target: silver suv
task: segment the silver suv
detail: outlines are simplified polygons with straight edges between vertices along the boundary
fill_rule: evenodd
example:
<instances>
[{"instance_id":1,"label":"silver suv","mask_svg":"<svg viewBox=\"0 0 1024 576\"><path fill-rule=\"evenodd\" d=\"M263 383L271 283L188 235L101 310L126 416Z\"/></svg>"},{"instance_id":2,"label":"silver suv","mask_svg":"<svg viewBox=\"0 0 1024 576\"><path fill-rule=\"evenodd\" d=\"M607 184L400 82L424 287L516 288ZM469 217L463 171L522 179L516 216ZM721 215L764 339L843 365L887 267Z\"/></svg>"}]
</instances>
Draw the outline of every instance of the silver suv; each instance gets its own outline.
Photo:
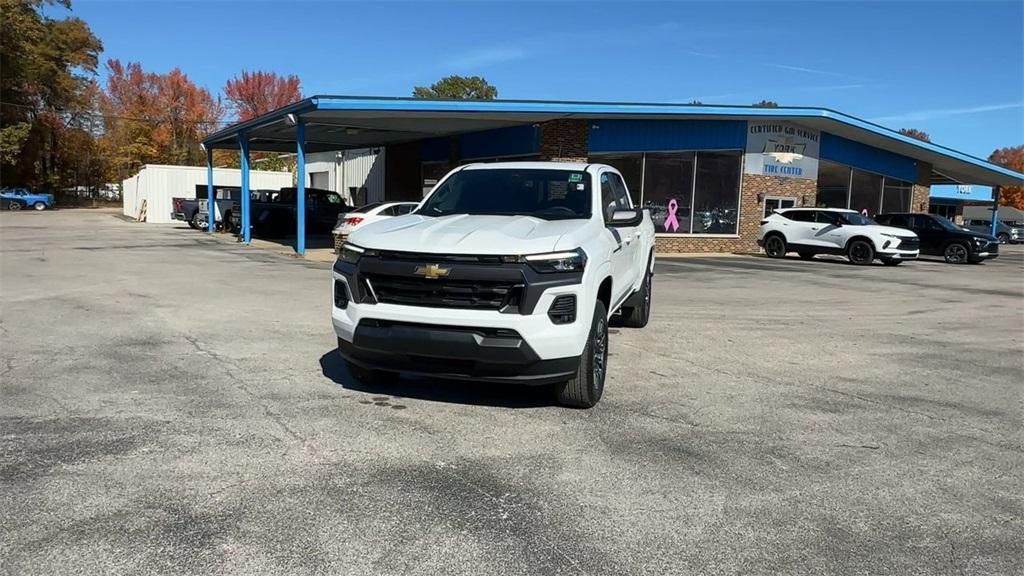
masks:
<instances>
[{"instance_id":1,"label":"silver suv","mask_svg":"<svg viewBox=\"0 0 1024 576\"><path fill-rule=\"evenodd\" d=\"M997 220L996 230L993 235L998 239L1001 244L1005 244L1010 243L1014 244L1024 242L1024 224L1017 222L1006 222ZM988 234L992 234L991 227L991 220L966 219L963 226L972 231Z\"/></svg>"}]
</instances>

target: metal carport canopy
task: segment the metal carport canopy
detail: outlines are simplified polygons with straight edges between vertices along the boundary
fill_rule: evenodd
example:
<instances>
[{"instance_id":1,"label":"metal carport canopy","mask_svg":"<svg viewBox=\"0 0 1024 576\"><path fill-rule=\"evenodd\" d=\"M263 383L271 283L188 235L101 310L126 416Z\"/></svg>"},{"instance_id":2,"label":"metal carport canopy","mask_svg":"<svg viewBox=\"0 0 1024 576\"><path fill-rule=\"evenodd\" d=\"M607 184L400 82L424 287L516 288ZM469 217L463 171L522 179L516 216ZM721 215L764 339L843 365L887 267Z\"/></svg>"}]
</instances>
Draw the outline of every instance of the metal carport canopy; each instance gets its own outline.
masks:
<instances>
[{"instance_id":1,"label":"metal carport canopy","mask_svg":"<svg viewBox=\"0 0 1024 576\"><path fill-rule=\"evenodd\" d=\"M296 126L290 121L301 116L305 124L306 152L314 152L378 146L565 118L594 119L699 119L750 120L771 118L793 121L806 127L829 133L932 164L931 184L957 183L996 186L1024 184L1024 175L944 146L918 140L876 124L825 108L801 107L758 108L746 106L516 100L443 100L389 97L314 96L251 120L230 126L207 137L203 142L207 148L239 149L239 136L247 137L252 151L294 152L296 145Z\"/></svg>"}]
</instances>

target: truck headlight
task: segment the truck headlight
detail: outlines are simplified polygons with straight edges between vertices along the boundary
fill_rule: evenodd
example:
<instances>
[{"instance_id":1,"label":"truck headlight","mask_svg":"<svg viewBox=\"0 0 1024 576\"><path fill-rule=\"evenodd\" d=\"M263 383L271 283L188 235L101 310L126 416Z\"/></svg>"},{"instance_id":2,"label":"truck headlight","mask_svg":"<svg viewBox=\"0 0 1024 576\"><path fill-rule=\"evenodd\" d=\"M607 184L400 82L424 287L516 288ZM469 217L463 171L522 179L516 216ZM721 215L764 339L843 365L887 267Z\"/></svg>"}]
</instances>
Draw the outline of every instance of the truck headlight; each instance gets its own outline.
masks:
<instances>
[{"instance_id":1,"label":"truck headlight","mask_svg":"<svg viewBox=\"0 0 1024 576\"><path fill-rule=\"evenodd\" d=\"M523 260L539 273L551 273L580 272L584 270L587 260L586 253L580 248L570 251L528 255L524 256Z\"/></svg>"},{"instance_id":2,"label":"truck headlight","mask_svg":"<svg viewBox=\"0 0 1024 576\"><path fill-rule=\"evenodd\" d=\"M352 264L356 264L361 256L367 251L365 249L350 243L346 243L341 246L339 256L339 260Z\"/></svg>"}]
</instances>

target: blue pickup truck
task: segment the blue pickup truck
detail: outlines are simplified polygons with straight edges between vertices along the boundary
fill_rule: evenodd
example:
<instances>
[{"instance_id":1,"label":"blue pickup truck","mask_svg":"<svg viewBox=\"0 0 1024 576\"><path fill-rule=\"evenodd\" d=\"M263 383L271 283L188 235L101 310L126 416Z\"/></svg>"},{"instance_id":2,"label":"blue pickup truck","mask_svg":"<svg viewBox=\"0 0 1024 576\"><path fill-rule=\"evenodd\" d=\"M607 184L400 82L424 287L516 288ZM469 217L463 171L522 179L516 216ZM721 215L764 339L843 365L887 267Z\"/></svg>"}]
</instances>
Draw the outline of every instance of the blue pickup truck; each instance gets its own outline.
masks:
<instances>
[{"instance_id":1,"label":"blue pickup truck","mask_svg":"<svg viewBox=\"0 0 1024 576\"><path fill-rule=\"evenodd\" d=\"M0 199L3 199L3 205L9 210L19 210L27 208L32 208L36 210L43 210L51 208L55 205L54 195L50 193L34 193L24 188L5 188L0 190Z\"/></svg>"}]
</instances>

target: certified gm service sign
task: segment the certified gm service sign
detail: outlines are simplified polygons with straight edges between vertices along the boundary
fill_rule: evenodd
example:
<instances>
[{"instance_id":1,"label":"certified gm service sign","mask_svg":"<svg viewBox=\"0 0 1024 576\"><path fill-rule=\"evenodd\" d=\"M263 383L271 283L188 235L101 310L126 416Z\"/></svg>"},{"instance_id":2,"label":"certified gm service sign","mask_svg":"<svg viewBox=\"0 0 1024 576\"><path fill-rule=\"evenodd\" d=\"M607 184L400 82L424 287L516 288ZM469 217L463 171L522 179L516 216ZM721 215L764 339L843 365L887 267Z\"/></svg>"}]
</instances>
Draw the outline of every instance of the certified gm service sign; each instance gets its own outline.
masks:
<instances>
[{"instance_id":1,"label":"certified gm service sign","mask_svg":"<svg viewBox=\"0 0 1024 576\"><path fill-rule=\"evenodd\" d=\"M769 121L748 121L745 166L745 173L805 179L817 179L820 136L819 132L784 122L768 120Z\"/></svg>"}]
</instances>

